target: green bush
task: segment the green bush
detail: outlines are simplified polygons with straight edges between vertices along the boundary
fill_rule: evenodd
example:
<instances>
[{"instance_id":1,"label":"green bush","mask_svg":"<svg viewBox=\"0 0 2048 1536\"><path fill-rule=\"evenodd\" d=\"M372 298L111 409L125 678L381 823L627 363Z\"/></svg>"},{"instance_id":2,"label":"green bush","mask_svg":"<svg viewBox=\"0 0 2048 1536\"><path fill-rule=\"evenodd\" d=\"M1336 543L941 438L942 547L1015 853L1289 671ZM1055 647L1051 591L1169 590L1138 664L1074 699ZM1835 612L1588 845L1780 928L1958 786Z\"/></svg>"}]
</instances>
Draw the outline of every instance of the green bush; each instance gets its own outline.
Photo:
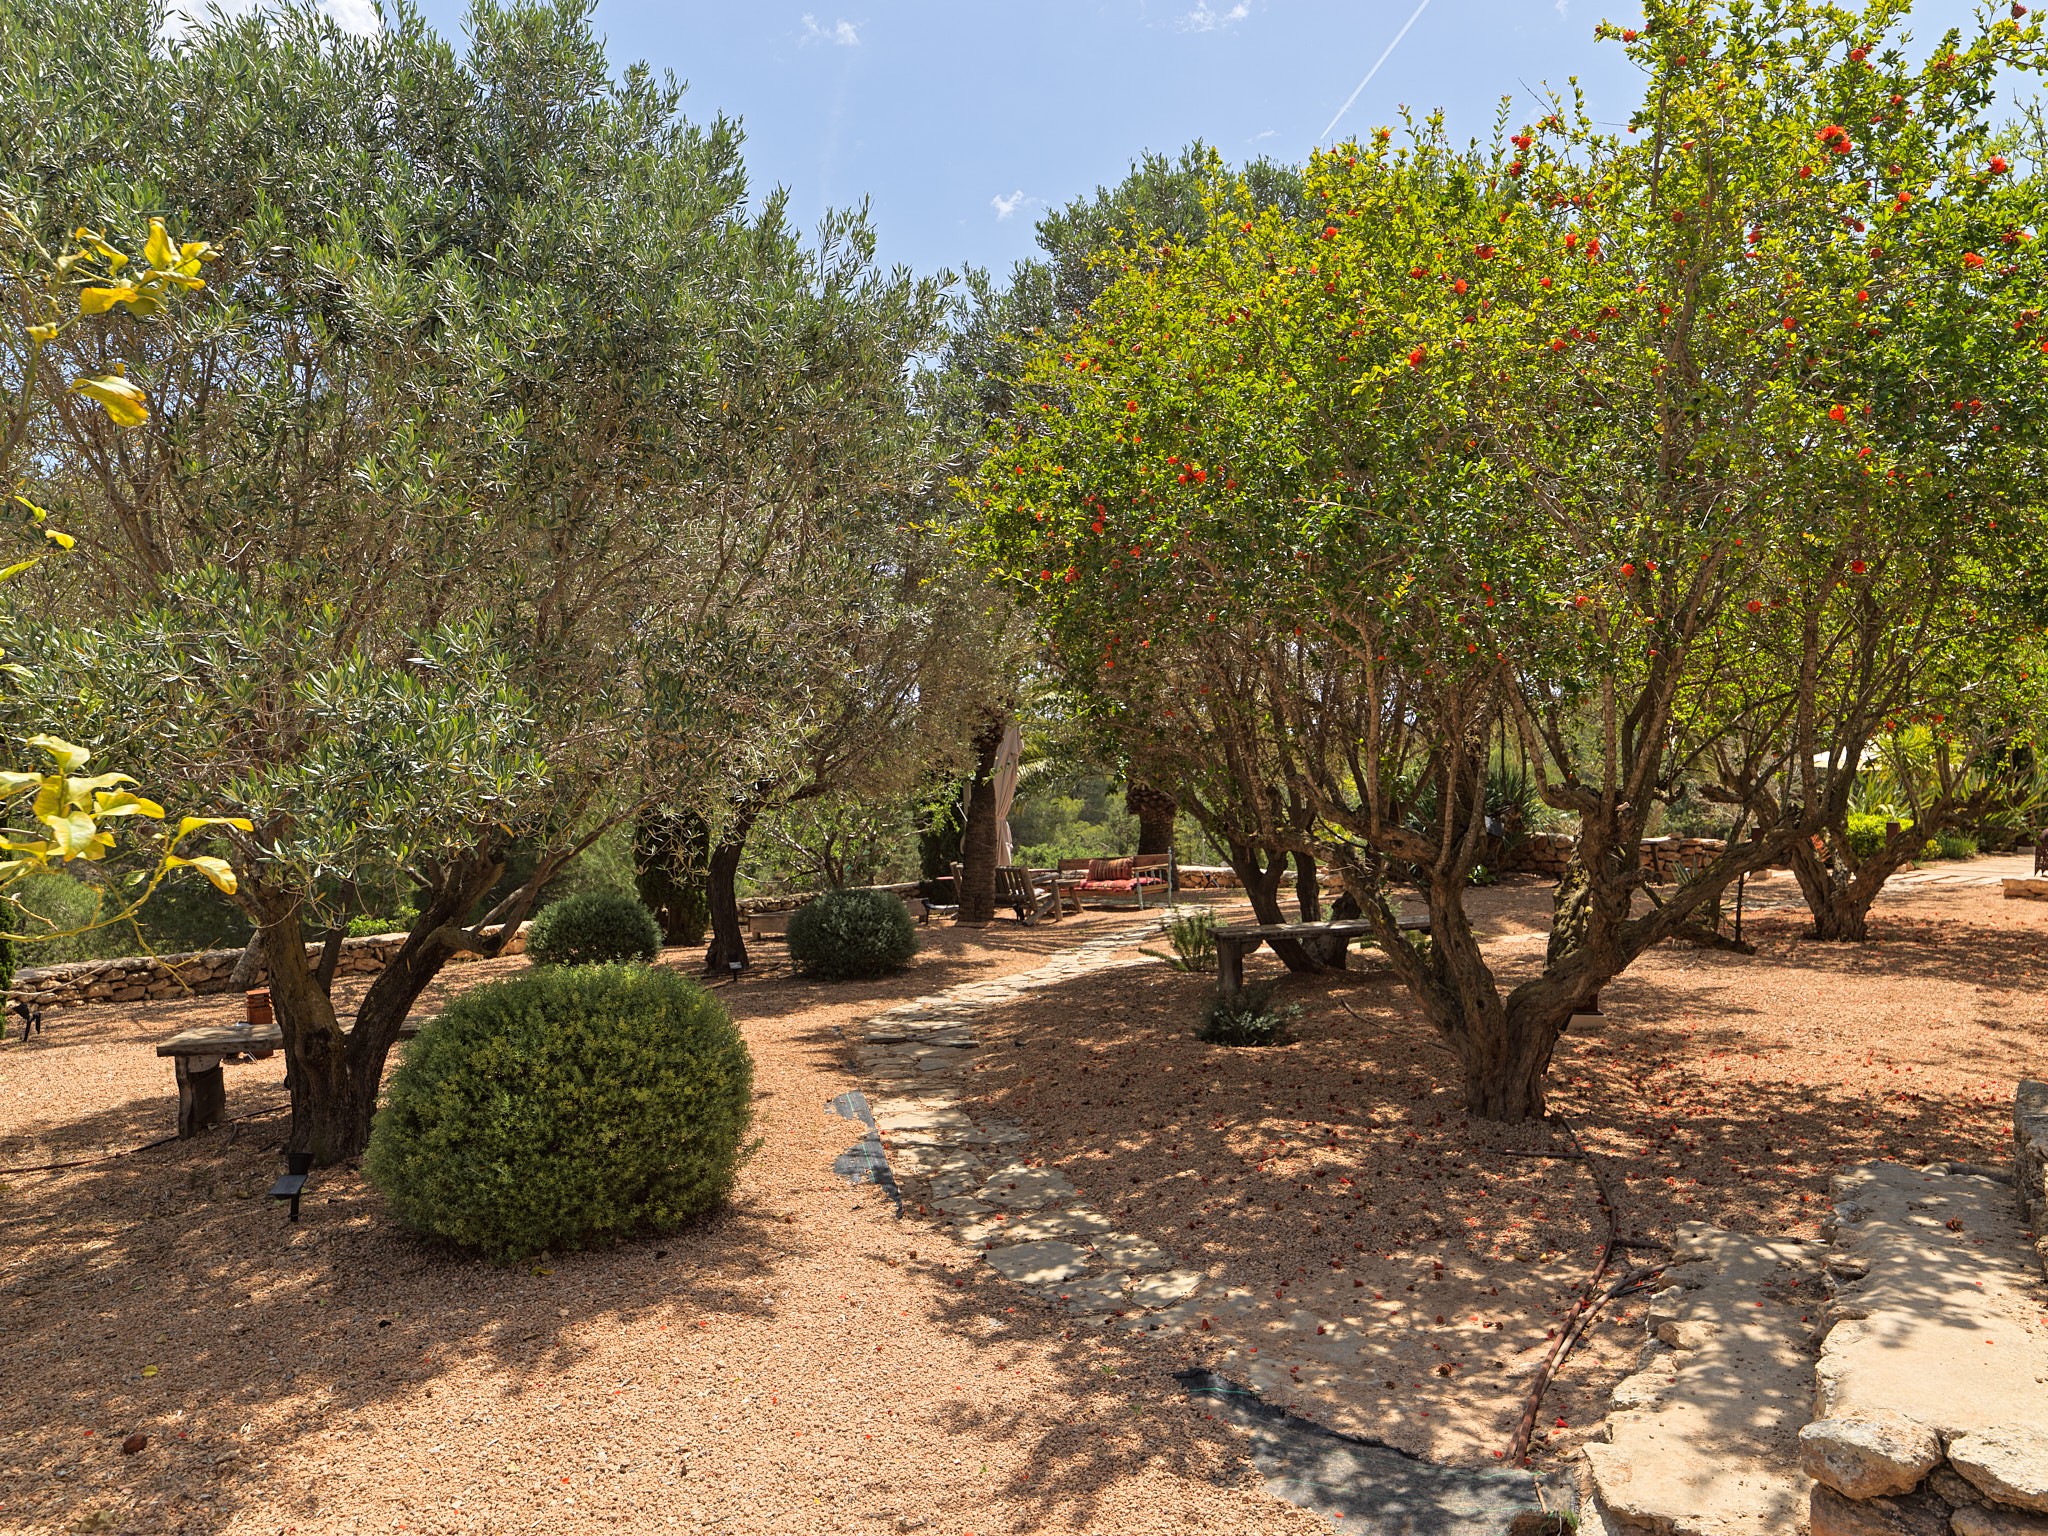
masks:
<instances>
[{"instance_id":1,"label":"green bush","mask_svg":"<svg viewBox=\"0 0 2048 1536\"><path fill-rule=\"evenodd\" d=\"M803 972L827 980L872 978L902 969L917 950L917 934L902 899L885 891L846 889L825 892L791 914L787 937L792 963Z\"/></svg>"},{"instance_id":2,"label":"green bush","mask_svg":"<svg viewBox=\"0 0 2048 1536\"><path fill-rule=\"evenodd\" d=\"M1979 843L1975 837L1958 833L1944 833L1936 836L1931 843L1934 857L1946 860L1960 860L1974 858L1979 853Z\"/></svg>"},{"instance_id":3,"label":"green bush","mask_svg":"<svg viewBox=\"0 0 2048 1536\"><path fill-rule=\"evenodd\" d=\"M574 894L543 909L534 919L526 940L526 953L536 965L589 965L655 958L661 946L661 936L653 915L633 896L616 890L596 890Z\"/></svg>"},{"instance_id":4,"label":"green bush","mask_svg":"<svg viewBox=\"0 0 2048 1536\"><path fill-rule=\"evenodd\" d=\"M353 937L376 936L392 933L408 932L419 914L416 908L404 907L390 916L371 914L358 915L350 920L347 927L348 935Z\"/></svg>"},{"instance_id":5,"label":"green bush","mask_svg":"<svg viewBox=\"0 0 2048 1536\"><path fill-rule=\"evenodd\" d=\"M1198 1037L1208 1043L1237 1047L1263 1047L1279 1043L1286 1030L1300 1014L1300 1008L1291 1006L1276 1009L1271 1006L1273 983L1245 985L1234 994L1226 995L1219 990L1206 1005Z\"/></svg>"},{"instance_id":6,"label":"green bush","mask_svg":"<svg viewBox=\"0 0 2048 1536\"><path fill-rule=\"evenodd\" d=\"M1883 815L1851 813L1846 820L1847 837L1850 850L1860 861L1875 857L1882 852L1887 834L1887 822L1892 819ZM1913 825L1910 819L1902 819L1901 824L1906 827Z\"/></svg>"},{"instance_id":7,"label":"green bush","mask_svg":"<svg viewBox=\"0 0 2048 1536\"><path fill-rule=\"evenodd\" d=\"M607 1243L636 1232L669 1230L724 1200L732 1187L751 1115L753 1070L746 1044L719 1002L696 983L662 967L617 965L535 970L464 992L408 1046L375 1123L364 1171L406 1226L501 1260Z\"/></svg>"},{"instance_id":8,"label":"green bush","mask_svg":"<svg viewBox=\"0 0 2048 1536\"><path fill-rule=\"evenodd\" d=\"M1168 962L1183 972L1213 972L1217 968L1218 954L1215 936L1216 919L1213 910L1201 907L1174 909L1168 920L1166 932L1175 954Z\"/></svg>"}]
</instances>

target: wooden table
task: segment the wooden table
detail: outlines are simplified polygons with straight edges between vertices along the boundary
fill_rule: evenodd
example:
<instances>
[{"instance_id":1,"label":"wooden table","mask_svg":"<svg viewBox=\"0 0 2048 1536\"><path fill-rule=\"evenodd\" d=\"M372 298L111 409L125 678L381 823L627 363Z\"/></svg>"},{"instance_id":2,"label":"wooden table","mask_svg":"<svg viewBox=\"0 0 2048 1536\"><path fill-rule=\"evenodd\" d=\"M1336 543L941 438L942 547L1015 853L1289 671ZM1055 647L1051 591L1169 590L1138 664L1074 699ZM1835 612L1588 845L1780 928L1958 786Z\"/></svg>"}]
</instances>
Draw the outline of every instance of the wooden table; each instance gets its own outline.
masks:
<instances>
[{"instance_id":1,"label":"wooden table","mask_svg":"<svg viewBox=\"0 0 2048 1536\"><path fill-rule=\"evenodd\" d=\"M186 1139L221 1122L225 1108L224 1063L244 1059L263 1060L282 1049L282 1029L274 1022L261 1026L230 1025L206 1026L185 1031L157 1045L156 1055L174 1059L179 1101L176 1134ZM409 1018L402 1024L399 1039L409 1038L418 1033L421 1021Z\"/></svg>"},{"instance_id":2,"label":"wooden table","mask_svg":"<svg viewBox=\"0 0 2048 1536\"><path fill-rule=\"evenodd\" d=\"M1056 874L1051 878L1057 901L1070 904L1065 908L1078 916L1083 910L1078 887L1088 879L1086 873Z\"/></svg>"},{"instance_id":3,"label":"wooden table","mask_svg":"<svg viewBox=\"0 0 2048 1536\"><path fill-rule=\"evenodd\" d=\"M1243 987L1243 957L1272 939L1341 937L1347 942L1353 938L1373 936L1373 926L1363 918L1339 921L1230 926L1213 930L1218 956L1220 991L1227 997ZM1430 920L1426 914L1398 917L1396 927L1402 932L1429 932Z\"/></svg>"}]
</instances>

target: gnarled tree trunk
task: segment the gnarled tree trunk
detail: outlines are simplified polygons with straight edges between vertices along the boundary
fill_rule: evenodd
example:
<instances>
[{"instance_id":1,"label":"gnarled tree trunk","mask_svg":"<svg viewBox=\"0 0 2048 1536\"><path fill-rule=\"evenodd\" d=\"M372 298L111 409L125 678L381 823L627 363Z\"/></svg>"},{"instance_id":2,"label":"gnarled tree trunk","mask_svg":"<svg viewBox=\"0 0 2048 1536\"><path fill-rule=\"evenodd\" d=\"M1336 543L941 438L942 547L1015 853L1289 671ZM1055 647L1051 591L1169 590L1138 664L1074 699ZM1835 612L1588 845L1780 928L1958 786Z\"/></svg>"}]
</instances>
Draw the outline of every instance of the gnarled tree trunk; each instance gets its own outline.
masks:
<instances>
[{"instance_id":1,"label":"gnarled tree trunk","mask_svg":"<svg viewBox=\"0 0 2048 1536\"><path fill-rule=\"evenodd\" d=\"M744 970L749 962L736 895L736 876L744 850L745 841L759 812L750 806L736 813L720 841L712 848L707 873L711 934L704 967L706 974L731 974Z\"/></svg>"},{"instance_id":2,"label":"gnarled tree trunk","mask_svg":"<svg viewBox=\"0 0 2048 1536\"><path fill-rule=\"evenodd\" d=\"M961 842L961 875L956 922L983 923L993 920L995 905L995 871L1000 847L996 822L994 771L1007 723L1001 716L990 716L973 741L977 762L969 790L966 819Z\"/></svg>"},{"instance_id":3,"label":"gnarled tree trunk","mask_svg":"<svg viewBox=\"0 0 2048 1536\"><path fill-rule=\"evenodd\" d=\"M1816 939L1833 942L1861 942L1867 938L1869 910L1891 876L1911 862L1930 834L1917 825L1889 834L1882 851L1850 869L1840 858L1816 849L1811 839L1799 838L1788 850L1789 862L1808 906Z\"/></svg>"},{"instance_id":4,"label":"gnarled tree trunk","mask_svg":"<svg viewBox=\"0 0 2048 1536\"><path fill-rule=\"evenodd\" d=\"M1125 810L1139 819L1137 850L1138 854L1171 854L1178 805L1173 796L1150 785L1134 781L1126 785Z\"/></svg>"},{"instance_id":5,"label":"gnarled tree trunk","mask_svg":"<svg viewBox=\"0 0 2048 1536\"><path fill-rule=\"evenodd\" d=\"M312 1153L317 1166L359 1156L367 1146L385 1064L415 1001L456 951L449 935L497 880L504 866L497 857L478 854L461 857L442 867L402 947L370 984L348 1029L342 1028L318 962L308 956L297 893L279 890L245 874L242 882L244 901L259 921L274 1013L284 1038L292 1111L287 1149ZM515 908L506 922L507 935L522 914Z\"/></svg>"},{"instance_id":6,"label":"gnarled tree trunk","mask_svg":"<svg viewBox=\"0 0 2048 1536\"><path fill-rule=\"evenodd\" d=\"M1283 924L1291 921L1278 899L1280 883L1290 864L1285 854L1263 855L1249 844L1232 842L1227 845L1230 863L1250 901L1256 921L1263 926ZM1283 938L1269 941L1270 946L1291 972L1318 973L1325 967L1312 956L1299 939Z\"/></svg>"}]
</instances>

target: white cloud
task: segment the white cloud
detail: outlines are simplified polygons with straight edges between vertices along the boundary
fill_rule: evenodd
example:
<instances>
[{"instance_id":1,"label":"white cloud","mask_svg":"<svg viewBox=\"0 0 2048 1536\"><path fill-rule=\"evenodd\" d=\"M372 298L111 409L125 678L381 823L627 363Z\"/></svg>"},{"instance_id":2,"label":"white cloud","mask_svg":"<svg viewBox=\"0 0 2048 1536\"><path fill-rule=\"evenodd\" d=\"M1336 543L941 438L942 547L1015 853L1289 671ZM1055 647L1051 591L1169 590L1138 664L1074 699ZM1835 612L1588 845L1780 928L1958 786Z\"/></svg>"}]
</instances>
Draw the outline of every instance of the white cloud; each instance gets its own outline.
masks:
<instances>
[{"instance_id":1,"label":"white cloud","mask_svg":"<svg viewBox=\"0 0 2048 1536\"><path fill-rule=\"evenodd\" d=\"M1568 0L1555 0L1555 4L1554 8L1561 18L1566 18L1568 15Z\"/></svg>"},{"instance_id":2,"label":"white cloud","mask_svg":"<svg viewBox=\"0 0 2048 1536\"><path fill-rule=\"evenodd\" d=\"M1276 136L1276 130L1270 128L1251 137L1247 142L1252 143L1257 143L1269 138Z\"/></svg>"},{"instance_id":3,"label":"white cloud","mask_svg":"<svg viewBox=\"0 0 2048 1536\"><path fill-rule=\"evenodd\" d=\"M1195 8L1180 17L1180 25L1187 30L1208 31L1223 29L1247 18L1250 12L1249 0L1238 0L1227 9L1219 9L1208 0L1198 0Z\"/></svg>"},{"instance_id":4,"label":"white cloud","mask_svg":"<svg viewBox=\"0 0 2048 1536\"><path fill-rule=\"evenodd\" d=\"M827 43L838 46L857 46L860 40L855 24L842 18L827 26L821 26L812 13L805 13L801 18L803 32L799 40L801 46L816 43Z\"/></svg>"},{"instance_id":5,"label":"white cloud","mask_svg":"<svg viewBox=\"0 0 2048 1536\"><path fill-rule=\"evenodd\" d=\"M1019 189L1006 196L998 195L991 198L991 204L996 211L997 221L1008 220L1021 208L1035 201Z\"/></svg>"}]
</instances>

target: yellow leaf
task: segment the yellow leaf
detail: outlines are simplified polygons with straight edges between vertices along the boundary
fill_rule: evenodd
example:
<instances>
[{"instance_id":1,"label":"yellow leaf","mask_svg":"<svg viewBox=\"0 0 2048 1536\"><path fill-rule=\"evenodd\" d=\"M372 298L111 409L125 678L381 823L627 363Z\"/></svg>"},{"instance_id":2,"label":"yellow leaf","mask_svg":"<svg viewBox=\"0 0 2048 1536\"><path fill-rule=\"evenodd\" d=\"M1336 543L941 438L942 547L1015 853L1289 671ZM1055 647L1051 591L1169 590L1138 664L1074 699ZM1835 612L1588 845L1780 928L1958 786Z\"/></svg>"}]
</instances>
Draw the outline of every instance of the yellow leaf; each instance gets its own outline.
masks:
<instances>
[{"instance_id":1,"label":"yellow leaf","mask_svg":"<svg viewBox=\"0 0 2048 1536\"><path fill-rule=\"evenodd\" d=\"M144 256L152 268L162 271L173 265L176 258L175 249L168 237L162 219L152 218L150 222L150 233L144 248Z\"/></svg>"},{"instance_id":2,"label":"yellow leaf","mask_svg":"<svg viewBox=\"0 0 2048 1536\"><path fill-rule=\"evenodd\" d=\"M30 501L24 496L17 494L12 498L29 510L35 522L42 522L48 515L46 511Z\"/></svg>"},{"instance_id":3,"label":"yellow leaf","mask_svg":"<svg viewBox=\"0 0 2048 1536\"><path fill-rule=\"evenodd\" d=\"M111 793L98 793L92 813L98 816L138 815L161 820L165 813L162 806L153 801L126 791Z\"/></svg>"},{"instance_id":4,"label":"yellow leaf","mask_svg":"<svg viewBox=\"0 0 2048 1536\"><path fill-rule=\"evenodd\" d=\"M237 888L236 876L225 860L212 856L202 856L191 858L173 855L165 857L166 868L190 867L198 870L224 894L234 894Z\"/></svg>"},{"instance_id":5,"label":"yellow leaf","mask_svg":"<svg viewBox=\"0 0 2048 1536\"><path fill-rule=\"evenodd\" d=\"M66 860L79 857L94 859L93 847L103 837L90 815L81 810L41 815L38 819L52 832L51 844L60 857Z\"/></svg>"},{"instance_id":6,"label":"yellow leaf","mask_svg":"<svg viewBox=\"0 0 2048 1536\"><path fill-rule=\"evenodd\" d=\"M204 817L186 816L181 819L179 828L173 839L174 842L181 840L191 832L207 826L223 825L245 832L253 832L253 824L249 819L240 817Z\"/></svg>"},{"instance_id":7,"label":"yellow leaf","mask_svg":"<svg viewBox=\"0 0 2048 1536\"><path fill-rule=\"evenodd\" d=\"M56 760L58 771L68 773L84 766L91 758L91 751L47 734L39 734L27 739L26 745L46 752Z\"/></svg>"},{"instance_id":8,"label":"yellow leaf","mask_svg":"<svg viewBox=\"0 0 2048 1536\"><path fill-rule=\"evenodd\" d=\"M145 1378L152 1378L158 1374L159 1367L155 1365L150 1365L142 1368L141 1375Z\"/></svg>"},{"instance_id":9,"label":"yellow leaf","mask_svg":"<svg viewBox=\"0 0 2048 1536\"><path fill-rule=\"evenodd\" d=\"M52 341L61 333L61 324L54 322L29 327L28 334L32 339L40 343Z\"/></svg>"},{"instance_id":10,"label":"yellow leaf","mask_svg":"<svg viewBox=\"0 0 2048 1536\"><path fill-rule=\"evenodd\" d=\"M83 393L102 404L114 422L122 426L139 426L148 420L146 398L139 388L118 375L81 378L70 386L73 392Z\"/></svg>"},{"instance_id":11,"label":"yellow leaf","mask_svg":"<svg viewBox=\"0 0 2048 1536\"><path fill-rule=\"evenodd\" d=\"M142 295L133 284L123 282L113 286L95 286L82 289L79 297L80 313L90 316L104 314L117 304L134 304Z\"/></svg>"},{"instance_id":12,"label":"yellow leaf","mask_svg":"<svg viewBox=\"0 0 2048 1536\"><path fill-rule=\"evenodd\" d=\"M42 776L34 773L22 772L0 772L0 798L10 798L28 789L38 786L42 781Z\"/></svg>"},{"instance_id":13,"label":"yellow leaf","mask_svg":"<svg viewBox=\"0 0 2048 1536\"><path fill-rule=\"evenodd\" d=\"M68 550L74 547L76 542L75 537L58 530L45 528L44 532L45 538L62 549Z\"/></svg>"},{"instance_id":14,"label":"yellow leaf","mask_svg":"<svg viewBox=\"0 0 2048 1536\"><path fill-rule=\"evenodd\" d=\"M0 583L13 578L41 563L40 557L20 561L0 570Z\"/></svg>"}]
</instances>

